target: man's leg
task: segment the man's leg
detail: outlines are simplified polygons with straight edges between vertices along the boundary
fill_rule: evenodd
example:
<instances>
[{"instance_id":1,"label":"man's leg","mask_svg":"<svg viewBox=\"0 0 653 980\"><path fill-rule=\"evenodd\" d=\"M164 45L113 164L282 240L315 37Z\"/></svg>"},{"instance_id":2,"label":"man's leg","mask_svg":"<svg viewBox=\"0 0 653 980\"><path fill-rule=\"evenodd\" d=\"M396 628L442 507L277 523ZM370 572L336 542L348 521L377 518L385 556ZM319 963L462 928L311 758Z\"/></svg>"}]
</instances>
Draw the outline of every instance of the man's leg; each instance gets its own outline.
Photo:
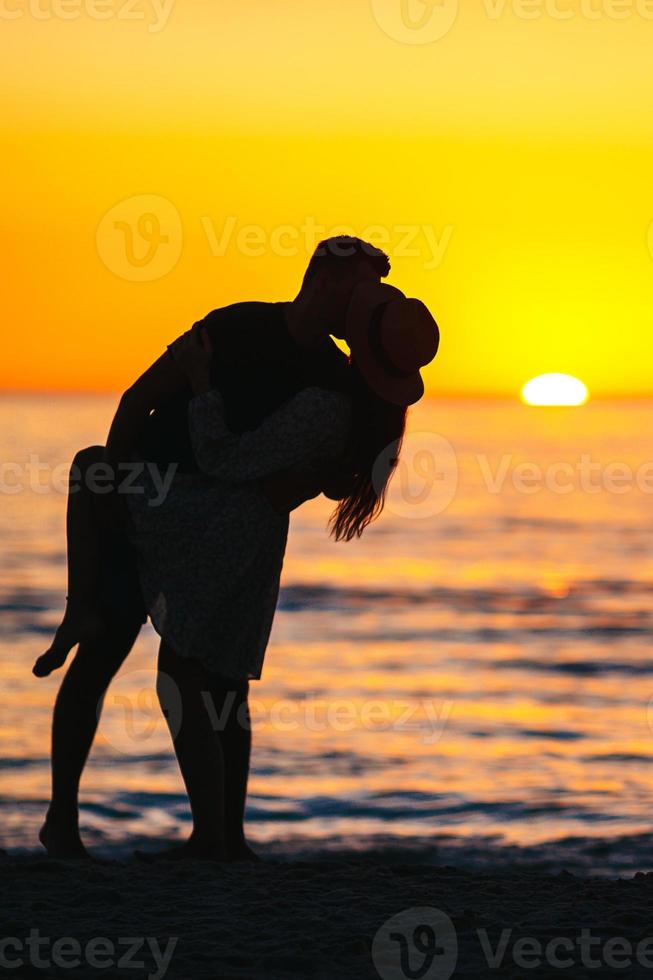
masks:
<instances>
[{"instance_id":1,"label":"man's leg","mask_svg":"<svg viewBox=\"0 0 653 980\"><path fill-rule=\"evenodd\" d=\"M52 732L52 797L45 823L40 833L40 839L50 856L60 858L85 857L87 853L80 839L78 821L78 796L80 780L97 728L104 696L111 680L131 650L142 624L139 620L128 624L108 626L101 637L82 643L63 681L55 704Z\"/></svg>"},{"instance_id":2,"label":"man's leg","mask_svg":"<svg viewBox=\"0 0 653 980\"><path fill-rule=\"evenodd\" d=\"M162 640L159 655L157 690L161 707L170 731L176 756L189 799L193 820L193 829L189 840L184 844L147 857L151 859L181 860L186 859L201 859L224 860L226 856L225 825L225 774L221 735L211 716L206 700L210 682L206 670L199 661L179 656Z\"/></svg>"}]
</instances>

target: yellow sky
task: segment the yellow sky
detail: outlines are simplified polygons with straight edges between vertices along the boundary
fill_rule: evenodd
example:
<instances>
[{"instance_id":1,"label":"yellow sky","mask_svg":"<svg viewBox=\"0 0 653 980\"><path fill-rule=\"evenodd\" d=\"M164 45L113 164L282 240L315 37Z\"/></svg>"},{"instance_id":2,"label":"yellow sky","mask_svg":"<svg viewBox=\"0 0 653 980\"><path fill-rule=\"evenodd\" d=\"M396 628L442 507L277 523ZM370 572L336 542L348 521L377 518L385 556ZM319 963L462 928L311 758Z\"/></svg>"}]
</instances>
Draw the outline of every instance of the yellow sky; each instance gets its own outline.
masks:
<instances>
[{"instance_id":1,"label":"yellow sky","mask_svg":"<svg viewBox=\"0 0 653 980\"><path fill-rule=\"evenodd\" d=\"M214 307L242 299L289 299L298 285L311 247L320 235L342 229L368 235L392 255L392 282L427 301L441 324L444 346L427 376L431 393L514 392L532 375L557 370L579 375L594 393L651 393L649 356L653 303L653 140L653 0L464 0L330 0L129 0L0 0L2 155L5 173L1 188L5 331L0 388L116 388L126 385L179 332Z\"/></svg>"}]
</instances>

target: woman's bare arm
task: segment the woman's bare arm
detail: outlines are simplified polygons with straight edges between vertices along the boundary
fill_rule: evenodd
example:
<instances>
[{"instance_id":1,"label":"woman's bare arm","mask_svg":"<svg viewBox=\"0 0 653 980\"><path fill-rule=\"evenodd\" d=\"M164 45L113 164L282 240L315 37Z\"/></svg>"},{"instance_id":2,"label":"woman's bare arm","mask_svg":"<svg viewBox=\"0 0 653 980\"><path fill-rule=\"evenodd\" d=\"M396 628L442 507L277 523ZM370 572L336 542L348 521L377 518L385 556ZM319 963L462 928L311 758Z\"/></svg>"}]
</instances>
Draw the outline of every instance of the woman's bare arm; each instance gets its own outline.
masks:
<instances>
[{"instance_id":1,"label":"woman's bare arm","mask_svg":"<svg viewBox=\"0 0 653 980\"><path fill-rule=\"evenodd\" d=\"M137 446L151 412L171 397L188 387L188 380L168 350L131 386L122 395L108 435L105 454L107 462L116 465L129 460L132 450Z\"/></svg>"}]
</instances>

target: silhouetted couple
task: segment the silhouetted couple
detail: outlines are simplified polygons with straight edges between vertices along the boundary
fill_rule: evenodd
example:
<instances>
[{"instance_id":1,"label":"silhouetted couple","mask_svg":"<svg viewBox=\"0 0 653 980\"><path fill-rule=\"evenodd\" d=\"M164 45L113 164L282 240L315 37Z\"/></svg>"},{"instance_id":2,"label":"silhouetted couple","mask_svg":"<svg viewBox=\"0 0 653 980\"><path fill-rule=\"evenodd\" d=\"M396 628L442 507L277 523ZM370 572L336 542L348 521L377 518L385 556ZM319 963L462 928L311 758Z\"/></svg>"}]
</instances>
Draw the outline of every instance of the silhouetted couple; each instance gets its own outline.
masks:
<instances>
[{"instance_id":1,"label":"silhouetted couple","mask_svg":"<svg viewBox=\"0 0 653 980\"><path fill-rule=\"evenodd\" d=\"M65 615L49 650L37 660L33 672L40 677L63 665L73 646L80 644L55 701L52 736L52 800L39 838L53 857L86 857L78 826L79 782L97 727L103 696L149 615L161 639L157 689L192 809L193 829L188 842L163 856L243 860L255 858L245 840L244 817L251 743L247 709L248 683L260 677L276 604L291 510L322 492L337 503L329 525L337 540L352 541L380 514L405 428L407 408L424 394L419 369L435 357L439 340L437 325L424 305L380 281L391 271L387 255L357 238L336 238L321 243L310 262L296 300L285 303L242 303L214 311L175 342L122 396L105 447L85 448L74 457L68 503L68 594ZM113 480L112 492L95 493L94 478L99 469ZM329 335L346 340L352 353L348 359ZM378 460L391 459L383 470Z\"/></svg>"}]
</instances>

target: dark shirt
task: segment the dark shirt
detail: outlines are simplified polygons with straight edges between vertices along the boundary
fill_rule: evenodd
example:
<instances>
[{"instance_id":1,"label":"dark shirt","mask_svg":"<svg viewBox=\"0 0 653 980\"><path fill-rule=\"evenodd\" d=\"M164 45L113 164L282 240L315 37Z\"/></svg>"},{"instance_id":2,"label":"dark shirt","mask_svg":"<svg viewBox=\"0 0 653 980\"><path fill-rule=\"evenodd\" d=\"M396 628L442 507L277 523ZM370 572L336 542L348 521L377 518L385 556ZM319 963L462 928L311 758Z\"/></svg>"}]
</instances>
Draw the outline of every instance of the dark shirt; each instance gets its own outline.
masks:
<instances>
[{"instance_id":1,"label":"dark shirt","mask_svg":"<svg viewBox=\"0 0 653 980\"><path fill-rule=\"evenodd\" d=\"M215 310L200 321L207 329L213 348L211 382L222 394L227 425L236 434L254 429L269 415L304 387L316 386L345 391L349 390L348 359L329 337L313 350L298 346L287 329L283 303L246 302ZM144 458L163 467L176 462L181 472L197 472L188 430L188 405L193 393L189 387L150 415L140 449Z\"/></svg>"}]
</instances>

